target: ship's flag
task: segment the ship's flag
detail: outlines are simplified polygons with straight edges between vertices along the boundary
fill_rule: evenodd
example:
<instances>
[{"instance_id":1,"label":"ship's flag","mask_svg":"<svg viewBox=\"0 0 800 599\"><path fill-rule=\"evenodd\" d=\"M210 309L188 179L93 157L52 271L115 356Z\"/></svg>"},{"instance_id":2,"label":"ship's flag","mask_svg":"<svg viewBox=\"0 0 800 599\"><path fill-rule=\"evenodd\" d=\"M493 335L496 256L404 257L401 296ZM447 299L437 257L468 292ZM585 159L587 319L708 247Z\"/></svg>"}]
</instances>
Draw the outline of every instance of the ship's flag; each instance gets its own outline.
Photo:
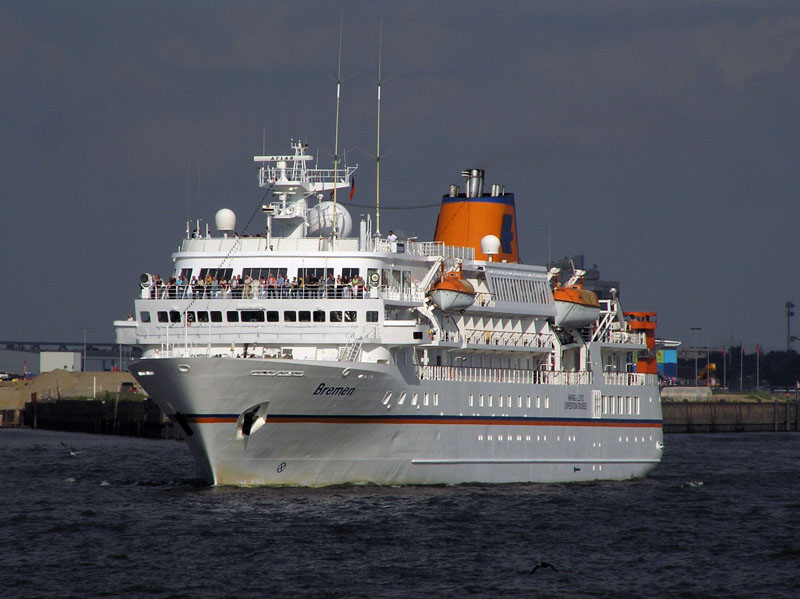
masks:
<instances>
[{"instance_id":1,"label":"ship's flag","mask_svg":"<svg viewBox=\"0 0 800 599\"><path fill-rule=\"evenodd\" d=\"M756 352L759 356L760 354L760 346L761 345L757 344L756 348Z\"/></svg>"},{"instance_id":2,"label":"ship's flag","mask_svg":"<svg viewBox=\"0 0 800 599\"><path fill-rule=\"evenodd\" d=\"M726 355L726 345L724 342L722 349L723 357L727 356Z\"/></svg>"},{"instance_id":3,"label":"ship's flag","mask_svg":"<svg viewBox=\"0 0 800 599\"><path fill-rule=\"evenodd\" d=\"M351 180L351 185L349 197L349 200L352 201L355 191L355 181L354 176Z\"/></svg>"}]
</instances>

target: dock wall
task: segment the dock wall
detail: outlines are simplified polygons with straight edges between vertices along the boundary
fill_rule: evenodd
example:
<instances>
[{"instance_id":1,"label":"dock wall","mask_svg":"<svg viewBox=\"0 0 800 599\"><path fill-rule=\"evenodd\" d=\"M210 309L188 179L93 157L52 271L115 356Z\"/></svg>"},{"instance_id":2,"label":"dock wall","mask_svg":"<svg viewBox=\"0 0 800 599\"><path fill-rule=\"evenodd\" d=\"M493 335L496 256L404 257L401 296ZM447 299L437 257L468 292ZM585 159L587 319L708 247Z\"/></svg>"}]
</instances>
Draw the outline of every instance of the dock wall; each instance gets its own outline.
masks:
<instances>
[{"instance_id":1,"label":"dock wall","mask_svg":"<svg viewBox=\"0 0 800 599\"><path fill-rule=\"evenodd\" d=\"M49 401L28 402L22 415L23 425L33 428L100 434L110 434L160 439L182 439L180 428L169 421L160 409L154 402L137 399L113 399L104 401L81 399L62 399Z\"/></svg>"},{"instance_id":2,"label":"dock wall","mask_svg":"<svg viewBox=\"0 0 800 599\"><path fill-rule=\"evenodd\" d=\"M180 427L173 424L152 401L113 399L105 401L78 399L63 399L27 402L24 410L17 413L3 413L2 425L103 434L113 434L154 438L181 439ZM800 431L800 411L796 401L776 402L675 401L663 401L662 405L664 433L754 432L769 432Z\"/></svg>"},{"instance_id":3,"label":"dock wall","mask_svg":"<svg viewBox=\"0 0 800 599\"><path fill-rule=\"evenodd\" d=\"M664 433L738 432L771 432L800 431L800 423L797 402L792 401L780 402L733 402L711 401L700 402L694 401L670 402L662 402Z\"/></svg>"}]
</instances>

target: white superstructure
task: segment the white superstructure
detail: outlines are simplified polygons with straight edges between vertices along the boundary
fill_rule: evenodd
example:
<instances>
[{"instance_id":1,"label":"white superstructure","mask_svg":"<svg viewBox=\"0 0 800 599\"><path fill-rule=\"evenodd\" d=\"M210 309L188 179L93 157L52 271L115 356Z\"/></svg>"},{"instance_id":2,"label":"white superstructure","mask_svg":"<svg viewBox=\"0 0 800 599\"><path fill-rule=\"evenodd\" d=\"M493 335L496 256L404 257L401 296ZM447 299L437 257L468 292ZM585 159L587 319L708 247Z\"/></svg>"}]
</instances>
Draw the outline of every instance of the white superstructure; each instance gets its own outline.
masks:
<instances>
[{"instance_id":1,"label":"white superstructure","mask_svg":"<svg viewBox=\"0 0 800 599\"><path fill-rule=\"evenodd\" d=\"M442 203L473 202L473 210L504 210L501 230L482 214L482 245L454 245L445 240L426 242L376 238L369 216L359 221L355 237L347 205L354 168L310 169L306 145L292 141L293 155L257 156L259 184L273 195L263 209L267 223L257 236L237 236L234 214L225 208L216 214L217 236L190 229L173 259L171 278L143 274L133 321L115 321L118 343L141 346L144 356L129 368L137 380L181 428L206 480L216 484L326 485L353 482L424 484L428 483L562 481L626 478L645 475L660 461L662 446L661 412L657 376L646 364L654 364L651 323L625 317L615 295L600 303L598 319L577 329L557 326L551 276L545 267L500 261L497 252L511 251L508 213L513 220L513 197L497 186L484 196L481 171L469 171L466 195L453 188Z\"/></svg>"}]
</instances>

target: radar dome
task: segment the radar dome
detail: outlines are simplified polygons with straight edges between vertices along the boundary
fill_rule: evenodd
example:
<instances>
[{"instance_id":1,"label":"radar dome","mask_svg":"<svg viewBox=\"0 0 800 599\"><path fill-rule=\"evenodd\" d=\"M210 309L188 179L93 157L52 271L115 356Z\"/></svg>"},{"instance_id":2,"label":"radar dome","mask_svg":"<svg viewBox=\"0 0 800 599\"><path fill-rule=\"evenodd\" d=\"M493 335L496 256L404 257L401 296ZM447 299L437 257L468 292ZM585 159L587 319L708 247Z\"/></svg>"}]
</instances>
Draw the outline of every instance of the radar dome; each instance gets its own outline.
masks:
<instances>
[{"instance_id":1,"label":"radar dome","mask_svg":"<svg viewBox=\"0 0 800 599\"><path fill-rule=\"evenodd\" d=\"M333 231L334 221L334 209L336 213L336 225L339 231L338 237L342 238L349 237L352 230L352 217L342 204L325 201L315 206L308 211L308 227L307 234L310 236L326 237L331 235Z\"/></svg>"},{"instance_id":2,"label":"radar dome","mask_svg":"<svg viewBox=\"0 0 800 599\"><path fill-rule=\"evenodd\" d=\"M498 255L501 244L500 240L497 236L489 234L481 238L480 244L482 253L489 256Z\"/></svg>"},{"instance_id":3,"label":"radar dome","mask_svg":"<svg viewBox=\"0 0 800 599\"><path fill-rule=\"evenodd\" d=\"M215 216L215 224L218 231L224 233L234 231L236 222L236 218L235 214L232 210L225 208L218 210Z\"/></svg>"}]
</instances>

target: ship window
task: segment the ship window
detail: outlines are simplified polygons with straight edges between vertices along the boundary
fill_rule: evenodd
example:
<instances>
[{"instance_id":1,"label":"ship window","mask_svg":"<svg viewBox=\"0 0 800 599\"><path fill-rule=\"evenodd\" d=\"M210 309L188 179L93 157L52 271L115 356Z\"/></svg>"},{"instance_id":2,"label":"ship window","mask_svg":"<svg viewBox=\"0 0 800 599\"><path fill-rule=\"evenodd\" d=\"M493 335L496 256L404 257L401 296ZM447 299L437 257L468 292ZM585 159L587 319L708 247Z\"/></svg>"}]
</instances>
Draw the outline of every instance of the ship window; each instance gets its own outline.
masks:
<instances>
[{"instance_id":1,"label":"ship window","mask_svg":"<svg viewBox=\"0 0 800 599\"><path fill-rule=\"evenodd\" d=\"M626 413L630 415L633 411L632 401L632 397L627 395L626 399L627 405L627 409Z\"/></svg>"},{"instance_id":2,"label":"ship window","mask_svg":"<svg viewBox=\"0 0 800 599\"><path fill-rule=\"evenodd\" d=\"M429 405L429 394L430 393L426 392L424 394L424 405L427 406Z\"/></svg>"},{"instance_id":3,"label":"ship window","mask_svg":"<svg viewBox=\"0 0 800 599\"><path fill-rule=\"evenodd\" d=\"M479 399L479 407L484 407L484 395L482 394L480 394Z\"/></svg>"},{"instance_id":4,"label":"ship window","mask_svg":"<svg viewBox=\"0 0 800 599\"><path fill-rule=\"evenodd\" d=\"M151 316L149 311L141 311L140 314L140 321L143 323L150 323L151 321Z\"/></svg>"},{"instance_id":5,"label":"ship window","mask_svg":"<svg viewBox=\"0 0 800 599\"><path fill-rule=\"evenodd\" d=\"M469 394L469 407L473 407L474 403L474 398L473 394Z\"/></svg>"},{"instance_id":6,"label":"ship window","mask_svg":"<svg viewBox=\"0 0 800 599\"><path fill-rule=\"evenodd\" d=\"M311 322L311 312L306 310L302 311L298 311L298 318L299 322Z\"/></svg>"},{"instance_id":7,"label":"ship window","mask_svg":"<svg viewBox=\"0 0 800 599\"><path fill-rule=\"evenodd\" d=\"M169 320L168 313L165 311L158 311L157 315L158 317L158 322L162 323L166 323L170 321Z\"/></svg>"},{"instance_id":8,"label":"ship window","mask_svg":"<svg viewBox=\"0 0 800 599\"><path fill-rule=\"evenodd\" d=\"M221 311L211 311L210 314L211 318L211 322L222 322L222 315Z\"/></svg>"},{"instance_id":9,"label":"ship window","mask_svg":"<svg viewBox=\"0 0 800 599\"><path fill-rule=\"evenodd\" d=\"M232 274L232 268L224 268L220 269L216 268L208 269L210 268L201 268L199 274L199 278L205 278L209 273L213 279L219 281L223 280L230 281ZM188 277L191 278L190 273L192 269L182 269L182 271L189 271Z\"/></svg>"},{"instance_id":10,"label":"ship window","mask_svg":"<svg viewBox=\"0 0 800 599\"><path fill-rule=\"evenodd\" d=\"M549 409L549 396L545 396L545 403L544 405L545 409Z\"/></svg>"},{"instance_id":11,"label":"ship window","mask_svg":"<svg viewBox=\"0 0 800 599\"><path fill-rule=\"evenodd\" d=\"M197 311L197 318L199 322L207 323L209 320L208 312L206 311Z\"/></svg>"},{"instance_id":12,"label":"ship window","mask_svg":"<svg viewBox=\"0 0 800 599\"><path fill-rule=\"evenodd\" d=\"M618 396L618 412L620 415L624 414L624 397L622 396Z\"/></svg>"},{"instance_id":13,"label":"ship window","mask_svg":"<svg viewBox=\"0 0 800 599\"><path fill-rule=\"evenodd\" d=\"M244 268L242 271L242 279L246 278L248 275L255 279L259 279L264 278L266 281L271 276L277 277L280 276L286 277L287 269L283 268L268 267L266 268ZM232 270L230 269L220 269L223 270Z\"/></svg>"},{"instance_id":14,"label":"ship window","mask_svg":"<svg viewBox=\"0 0 800 599\"><path fill-rule=\"evenodd\" d=\"M295 311L284 311L283 318L284 322L296 322L297 319Z\"/></svg>"},{"instance_id":15,"label":"ship window","mask_svg":"<svg viewBox=\"0 0 800 599\"><path fill-rule=\"evenodd\" d=\"M230 322L239 322L239 315L237 311L227 311L227 321Z\"/></svg>"},{"instance_id":16,"label":"ship window","mask_svg":"<svg viewBox=\"0 0 800 599\"><path fill-rule=\"evenodd\" d=\"M423 333L419 331L414 331L412 337L416 340L421 340L423 337Z\"/></svg>"},{"instance_id":17,"label":"ship window","mask_svg":"<svg viewBox=\"0 0 800 599\"><path fill-rule=\"evenodd\" d=\"M366 321L369 322L378 322L378 311L367 311L366 314Z\"/></svg>"},{"instance_id":18,"label":"ship window","mask_svg":"<svg viewBox=\"0 0 800 599\"><path fill-rule=\"evenodd\" d=\"M536 396L536 407L537 409L541 408L541 400L540 396Z\"/></svg>"},{"instance_id":19,"label":"ship window","mask_svg":"<svg viewBox=\"0 0 800 599\"><path fill-rule=\"evenodd\" d=\"M527 408L531 408L531 396L527 396L526 399L526 406Z\"/></svg>"},{"instance_id":20,"label":"ship window","mask_svg":"<svg viewBox=\"0 0 800 599\"><path fill-rule=\"evenodd\" d=\"M489 394L488 399L488 407L493 407L493 395L491 394Z\"/></svg>"},{"instance_id":21,"label":"ship window","mask_svg":"<svg viewBox=\"0 0 800 599\"><path fill-rule=\"evenodd\" d=\"M342 268L341 275L344 280L345 276L348 280L352 280L354 277L359 275L359 268Z\"/></svg>"},{"instance_id":22,"label":"ship window","mask_svg":"<svg viewBox=\"0 0 800 599\"><path fill-rule=\"evenodd\" d=\"M179 278L185 276L187 280L191 280L192 268L182 268L179 274Z\"/></svg>"},{"instance_id":23,"label":"ship window","mask_svg":"<svg viewBox=\"0 0 800 599\"><path fill-rule=\"evenodd\" d=\"M635 414L638 415L640 414L640 399L637 395L635 398Z\"/></svg>"},{"instance_id":24,"label":"ship window","mask_svg":"<svg viewBox=\"0 0 800 599\"><path fill-rule=\"evenodd\" d=\"M171 312L170 310L169 316L170 322L175 323L180 323L181 321L181 317L180 312L176 310L172 310Z\"/></svg>"},{"instance_id":25,"label":"ship window","mask_svg":"<svg viewBox=\"0 0 800 599\"><path fill-rule=\"evenodd\" d=\"M344 312L345 322L356 322L357 320L357 312L355 311L346 311Z\"/></svg>"},{"instance_id":26,"label":"ship window","mask_svg":"<svg viewBox=\"0 0 800 599\"><path fill-rule=\"evenodd\" d=\"M434 406L438 406L438 392L434 392L433 404Z\"/></svg>"},{"instance_id":27,"label":"ship window","mask_svg":"<svg viewBox=\"0 0 800 599\"><path fill-rule=\"evenodd\" d=\"M241 322L264 322L265 318L264 311L262 310L241 310Z\"/></svg>"},{"instance_id":28,"label":"ship window","mask_svg":"<svg viewBox=\"0 0 800 599\"><path fill-rule=\"evenodd\" d=\"M402 392L399 398L398 399L398 405L403 405L405 400L407 396L406 392ZM417 395L415 394L414 394L415 396Z\"/></svg>"},{"instance_id":29,"label":"ship window","mask_svg":"<svg viewBox=\"0 0 800 599\"><path fill-rule=\"evenodd\" d=\"M185 316L186 322L192 323L196 321L195 312L193 311L187 311Z\"/></svg>"},{"instance_id":30,"label":"ship window","mask_svg":"<svg viewBox=\"0 0 800 599\"><path fill-rule=\"evenodd\" d=\"M326 314L324 310L315 310L313 313L313 321L316 322L325 322L326 320Z\"/></svg>"},{"instance_id":31,"label":"ship window","mask_svg":"<svg viewBox=\"0 0 800 599\"><path fill-rule=\"evenodd\" d=\"M330 314L330 322L342 322L342 312L340 311L330 311L329 316Z\"/></svg>"},{"instance_id":32,"label":"ship window","mask_svg":"<svg viewBox=\"0 0 800 599\"><path fill-rule=\"evenodd\" d=\"M518 408L522 408L523 407L522 396L520 395L518 395Z\"/></svg>"},{"instance_id":33,"label":"ship window","mask_svg":"<svg viewBox=\"0 0 800 599\"><path fill-rule=\"evenodd\" d=\"M267 322L279 322L279 312L277 311L268 311L267 310L266 315Z\"/></svg>"},{"instance_id":34,"label":"ship window","mask_svg":"<svg viewBox=\"0 0 800 599\"><path fill-rule=\"evenodd\" d=\"M334 268L302 268L297 270L297 276L299 280L301 277L306 284L312 280L323 280L330 274L334 273Z\"/></svg>"}]
</instances>

